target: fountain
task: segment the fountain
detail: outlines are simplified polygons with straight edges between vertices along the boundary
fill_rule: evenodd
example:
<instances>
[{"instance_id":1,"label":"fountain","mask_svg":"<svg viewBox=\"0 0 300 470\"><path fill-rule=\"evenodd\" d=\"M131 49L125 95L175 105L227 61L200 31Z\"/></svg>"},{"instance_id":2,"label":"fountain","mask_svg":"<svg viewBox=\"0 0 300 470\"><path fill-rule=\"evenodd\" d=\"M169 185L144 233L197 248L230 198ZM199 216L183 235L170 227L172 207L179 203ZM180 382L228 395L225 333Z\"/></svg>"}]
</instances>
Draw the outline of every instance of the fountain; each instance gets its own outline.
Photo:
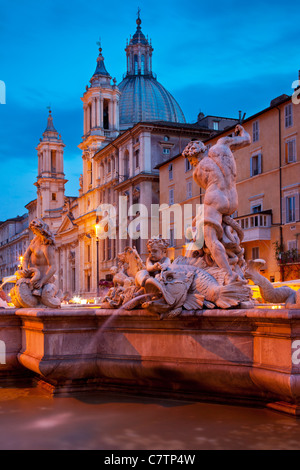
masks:
<instances>
[{"instance_id":1,"label":"fountain","mask_svg":"<svg viewBox=\"0 0 300 470\"><path fill-rule=\"evenodd\" d=\"M3 308L0 315L0 340L5 341L7 354L11 359L4 365L0 365L0 379L10 371L30 372L36 381L55 396L104 389L158 396L266 406L295 415L300 415L300 338L300 311L299 294L286 289L277 292L257 271L260 261L246 263L242 246L243 232L231 216L238 204L235 181L236 174L233 150L250 143L250 138L241 125L237 125L234 135L221 139L209 150L200 142L191 142L182 153L194 167L194 179L206 190L204 198L204 212L197 214L189 231L191 235L188 253L170 262L166 255L167 241L161 238L148 240L149 255L145 264L134 247L128 247L119 256L119 264L112 272L114 285L104 297L100 308L75 307L60 308L59 295L51 281L56 267L38 255L38 251L51 249L51 236L45 238L45 229L38 220L32 226L36 236L24 258L21 272L13 290L16 308L8 314ZM256 308L248 281L254 278L267 302L285 302L285 309Z\"/></svg>"}]
</instances>

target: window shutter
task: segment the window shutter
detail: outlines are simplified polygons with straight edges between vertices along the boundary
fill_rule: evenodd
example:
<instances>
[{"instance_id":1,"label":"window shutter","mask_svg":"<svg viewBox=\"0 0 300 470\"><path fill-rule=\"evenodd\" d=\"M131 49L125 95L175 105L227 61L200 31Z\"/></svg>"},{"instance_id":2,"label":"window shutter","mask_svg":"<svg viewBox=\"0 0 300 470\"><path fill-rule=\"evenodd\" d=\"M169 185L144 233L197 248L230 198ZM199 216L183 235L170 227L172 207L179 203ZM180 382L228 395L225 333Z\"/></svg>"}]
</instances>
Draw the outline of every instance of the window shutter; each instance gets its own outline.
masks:
<instances>
[{"instance_id":1,"label":"window shutter","mask_svg":"<svg viewBox=\"0 0 300 470\"><path fill-rule=\"evenodd\" d=\"M300 220L299 206L300 198L300 194L296 194L295 197L295 220L296 222Z\"/></svg>"},{"instance_id":2,"label":"window shutter","mask_svg":"<svg viewBox=\"0 0 300 470\"><path fill-rule=\"evenodd\" d=\"M262 154L258 154L258 174L261 174L262 172Z\"/></svg>"},{"instance_id":3,"label":"window shutter","mask_svg":"<svg viewBox=\"0 0 300 470\"><path fill-rule=\"evenodd\" d=\"M288 198L284 197L282 199L282 223L285 224L286 222L286 213L287 199Z\"/></svg>"},{"instance_id":4,"label":"window shutter","mask_svg":"<svg viewBox=\"0 0 300 470\"><path fill-rule=\"evenodd\" d=\"M253 160L252 162L253 158L254 157L250 157L250 175L252 178L253 174Z\"/></svg>"}]
</instances>

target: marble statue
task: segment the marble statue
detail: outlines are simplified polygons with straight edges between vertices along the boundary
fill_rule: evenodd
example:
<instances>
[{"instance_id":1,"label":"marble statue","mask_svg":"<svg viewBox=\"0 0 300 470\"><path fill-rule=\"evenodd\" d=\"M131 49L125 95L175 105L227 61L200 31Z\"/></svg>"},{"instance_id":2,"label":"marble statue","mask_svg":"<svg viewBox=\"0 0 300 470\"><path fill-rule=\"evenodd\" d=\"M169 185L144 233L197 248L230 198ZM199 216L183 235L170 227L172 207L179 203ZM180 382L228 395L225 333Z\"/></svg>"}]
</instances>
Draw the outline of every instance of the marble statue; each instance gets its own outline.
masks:
<instances>
[{"instance_id":1,"label":"marble statue","mask_svg":"<svg viewBox=\"0 0 300 470\"><path fill-rule=\"evenodd\" d=\"M42 307L59 308L61 304L61 294L55 286L55 279L54 275L56 271L55 256L55 239L47 224L41 219L35 218L30 223L29 227L35 236L31 242L23 257L21 269L16 272L17 281L14 287L11 291L11 297L13 304L17 307Z\"/></svg>"},{"instance_id":2,"label":"marble statue","mask_svg":"<svg viewBox=\"0 0 300 470\"><path fill-rule=\"evenodd\" d=\"M300 308L300 288L297 292L291 288L287 286L283 286L275 288L269 280L260 274L259 270L264 269L265 265L265 260L259 259L255 259L257 260L252 260L247 263L247 268L245 273L245 277L252 280L255 284L259 286L260 293L263 300L268 303L281 304L285 304L285 308Z\"/></svg>"},{"instance_id":3,"label":"marble statue","mask_svg":"<svg viewBox=\"0 0 300 470\"><path fill-rule=\"evenodd\" d=\"M161 238L154 238L147 241L147 247L149 254L147 258L146 263L145 269L138 271L135 278L137 285L143 287L147 279L154 276L170 266L171 262L169 258L166 255L166 251L170 243L166 240Z\"/></svg>"},{"instance_id":4,"label":"marble statue","mask_svg":"<svg viewBox=\"0 0 300 470\"><path fill-rule=\"evenodd\" d=\"M187 158L194 167L193 177L197 184L205 190L204 201L204 213L203 220L204 244L201 254L205 253L208 264L215 264L226 272L225 283L230 284L244 278L242 271L245 266L243 250L240 246L243 234L238 224L230 217L238 208L238 200L236 186L236 164L232 151L249 145L251 141L249 135L241 125L237 125L233 136L228 136L220 138L215 145L208 149L201 141L191 141L184 150L182 155ZM195 229L201 229L197 224L197 216L193 223Z\"/></svg>"}]
</instances>

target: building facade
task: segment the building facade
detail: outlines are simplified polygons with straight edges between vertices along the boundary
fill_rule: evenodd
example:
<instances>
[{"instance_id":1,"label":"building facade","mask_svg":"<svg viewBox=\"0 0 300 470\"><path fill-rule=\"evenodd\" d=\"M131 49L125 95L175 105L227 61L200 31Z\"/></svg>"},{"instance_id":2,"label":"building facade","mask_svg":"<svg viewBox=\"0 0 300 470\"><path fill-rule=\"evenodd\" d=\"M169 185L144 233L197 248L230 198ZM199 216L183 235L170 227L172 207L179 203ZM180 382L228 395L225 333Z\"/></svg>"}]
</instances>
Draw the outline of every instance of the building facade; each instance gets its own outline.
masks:
<instances>
[{"instance_id":1,"label":"building facade","mask_svg":"<svg viewBox=\"0 0 300 470\"><path fill-rule=\"evenodd\" d=\"M234 152L237 166L237 187L239 202L238 212L233 215L244 230L244 239L243 244L246 260L261 258L266 260L266 266L262 273L271 281L283 281L300 278L300 259L299 255L300 217L299 209L300 193L300 106L293 104L291 97L284 95L272 101L269 107L243 121L244 128L251 135L251 145ZM186 168L188 162L180 155L160 166L160 190L161 202L170 202L182 204L189 202L203 203L204 192L193 181L191 168ZM213 146L218 139L233 132L234 126L204 141L207 146ZM175 251L176 255L181 254L185 247L186 240L183 238L173 241L174 247L170 252ZM179 183L184 173L185 177L180 187Z\"/></svg>"}]
</instances>

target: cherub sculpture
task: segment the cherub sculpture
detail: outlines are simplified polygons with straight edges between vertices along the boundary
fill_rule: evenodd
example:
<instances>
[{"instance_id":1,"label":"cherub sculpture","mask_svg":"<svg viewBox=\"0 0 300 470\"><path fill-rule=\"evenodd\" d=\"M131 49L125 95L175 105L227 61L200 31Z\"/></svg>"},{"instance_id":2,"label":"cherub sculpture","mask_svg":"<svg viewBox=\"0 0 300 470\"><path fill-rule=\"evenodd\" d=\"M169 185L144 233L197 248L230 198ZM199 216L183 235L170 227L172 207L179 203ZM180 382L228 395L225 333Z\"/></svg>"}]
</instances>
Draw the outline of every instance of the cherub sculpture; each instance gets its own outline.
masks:
<instances>
[{"instance_id":1,"label":"cherub sculpture","mask_svg":"<svg viewBox=\"0 0 300 470\"><path fill-rule=\"evenodd\" d=\"M170 243L166 240L161 238L154 238L147 241L147 247L149 254L146 261L146 269L141 270L137 273L135 278L136 284L143 287L146 281L150 277L154 277L158 274L163 270L167 268L171 265L171 261L166 255L166 251Z\"/></svg>"},{"instance_id":2,"label":"cherub sculpture","mask_svg":"<svg viewBox=\"0 0 300 470\"><path fill-rule=\"evenodd\" d=\"M56 287L54 283L55 279L54 275L56 271L55 254L55 239L47 224L42 219L36 218L31 221L29 227L35 235L24 255L21 269L16 272L17 280L15 287L11 291L11 299L15 306L19 308L42 307L58 308L61 304L61 294Z\"/></svg>"}]
</instances>

